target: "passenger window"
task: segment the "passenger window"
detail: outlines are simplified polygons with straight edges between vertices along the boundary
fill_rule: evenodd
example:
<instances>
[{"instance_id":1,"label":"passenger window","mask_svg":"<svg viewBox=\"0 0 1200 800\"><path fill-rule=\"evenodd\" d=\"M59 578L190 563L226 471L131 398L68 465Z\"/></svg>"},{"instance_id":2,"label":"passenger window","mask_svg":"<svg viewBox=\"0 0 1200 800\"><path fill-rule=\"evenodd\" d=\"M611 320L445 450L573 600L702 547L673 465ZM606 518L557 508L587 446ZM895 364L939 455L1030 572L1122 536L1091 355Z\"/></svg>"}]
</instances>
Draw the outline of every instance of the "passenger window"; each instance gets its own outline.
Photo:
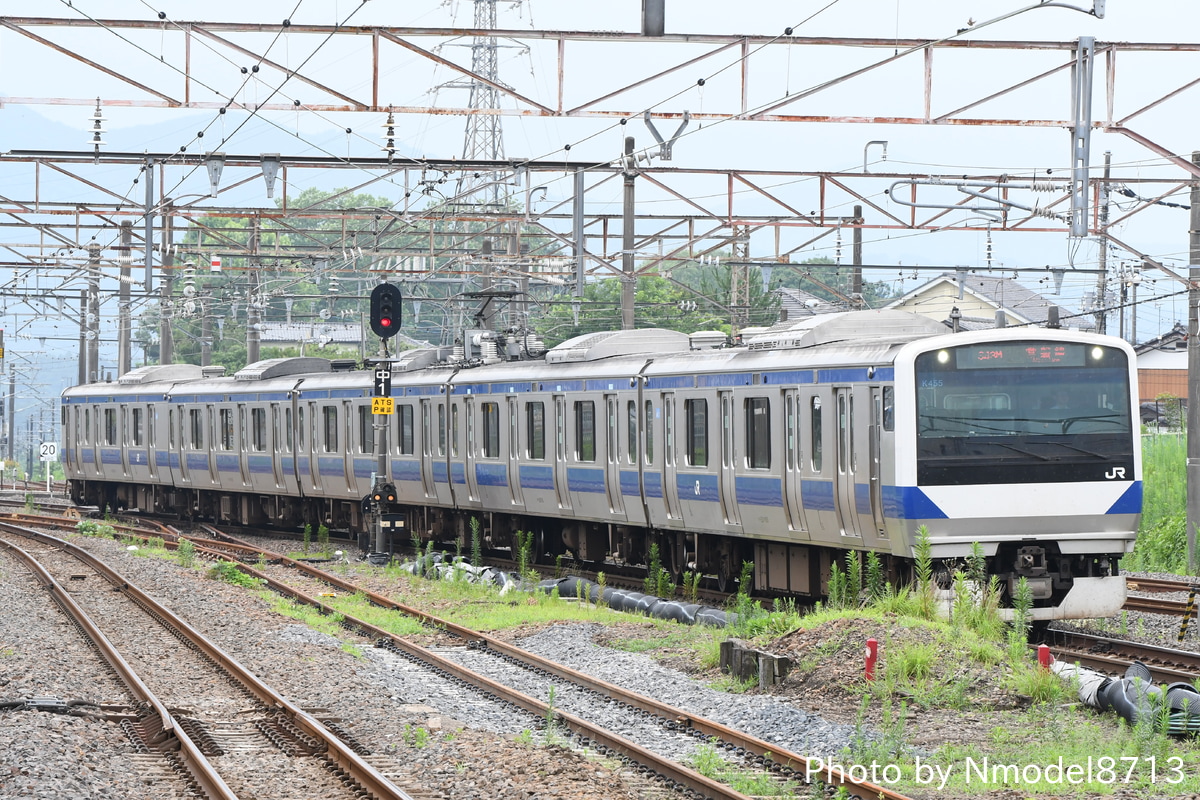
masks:
<instances>
[{"instance_id":1,"label":"passenger window","mask_svg":"<svg viewBox=\"0 0 1200 800\"><path fill-rule=\"evenodd\" d=\"M285 439L285 452L292 452L294 443L293 434L293 417L291 408L284 408L284 415Z\"/></svg>"},{"instance_id":2,"label":"passenger window","mask_svg":"<svg viewBox=\"0 0 1200 800\"><path fill-rule=\"evenodd\" d=\"M771 465L770 438L770 417L769 400L765 398L747 398L745 402L746 440L746 464L748 468L768 469Z\"/></svg>"},{"instance_id":3,"label":"passenger window","mask_svg":"<svg viewBox=\"0 0 1200 800\"><path fill-rule=\"evenodd\" d=\"M359 429L360 453L370 453L374 452L374 415L370 406L364 405L357 406Z\"/></svg>"},{"instance_id":4,"label":"passenger window","mask_svg":"<svg viewBox=\"0 0 1200 800\"><path fill-rule=\"evenodd\" d=\"M576 401L574 405L575 419L575 432L576 436L575 449L576 460L590 462L595 461L595 414L593 401Z\"/></svg>"},{"instance_id":5,"label":"passenger window","mask_svg":"<svg viewBox=\"0 0 1200 800\"><path fill-rule=\"evenodd\" d=\"M500 454L499 439L500 441L498 403L486 402L481 404L481 408L483 439L483 457L498 458Z\"/></svg>"},{"instance_id":6,"label":"passenger window","mask_svg":"<svg viewBox=\"0 0 1200 800\"><path fill-rule=\"evenodd\" d=\"M688 464L692 466L708 466L707 441L707 401L703 399L698 400L685 400L685 438L686 456Z\"/></svg>"},{"instance_id":7,"label":"passenger window","mask_svg":"<svg viewBox=\"0 0 1200 800\"><path fill-rule=\"evenodd\" d=\"M446 453L447 431L445 404L438 404L437 408L438 428L438 455L443 457Z\"/></svg>"},{"instance_id":8,"label":"passenger window","mask_svg":"<svg viewBox=\"0 0 1200 800\"><path fill-rule=\"evenodd\" d=\"M168 445L169 449L174 450L176 447L175 416L174 409L170 409L168 413Z\"/></svg>"},{"instance_id":9,"label":"passenger window","mask_svg":"<svg viewBox=\"0 0 1200 800\"><path fill-rule=\"evenodd\" d=\"M645 451L644 456L646 465L652 464L654 457L653 439L654 423L654 408L652 400L646 400L644 406L645 414L644 425Z\"/></svg>"},{"instance_id":10,"label":"passenger window","mask_svg":"<svg viewBox=\"0 0 1200 800\"><path fill-rule=\"evenodd\" d=\"M266 421L266 408L251 408L251 448L256 451L260 452L266 450L266 434L267 430Z\"/></svg>"},{"instance_id":11,"label":"passenger window","mask_svg":"<svg viewBox=\"0 0 1200 800\"><path fill-rule=\"evenodd\" d=\"M821 399L814 395L811 399L810 414L810 424L812 441L811 466L813 471L818 473L822 471L822 453L823 449L822 434L823 429Z\"/></svg>"},{"instance_id":12,"label":"passenger window","mask_svg":"<svg viewBox=\"0 0 1200 800\"><path fill-rule=\"evenodd\" d=\"M628 401L627 406L627 460L629 464L637 464L638 436L638 431L637 408L635 401Z\"/></svg>"},{"instance_id":13,"label":"passenger window","mask_svg":"<svg viewBox=\"0 0 1200 800\"><path fill-rule=\"evenodd\" d=\"M197 408L189 410L189 417L192 449L199 450L204 449L204 428L202 410Z\"/></svg>"},{"instance_id":14,"label":"passenger window","mask_svg":"<svg viewBox=\"0 0 1200 800\"><path fill-rule=\"evenodd\" d=\"M219 428L220 446L222 450L233 450L233 436L234 430L233 426L232 409L222 408L219 412L219 417L220 423Z\"/></svg>"},{"instance_id":15,"label":"passenger window","mask_svg":"<svg viewBox=\"0 0 1200 800\"><path fill-rule=\"evenodd\" d=\"M324 446L325 452L336 452L338 448L337 407L331 405L322 407L323 419L323 430Z\"/></svg>"},{"instance_id":16,"label":"passenger window","mask_svg":"<svg viewBox=\"0 0 1200 800\"><path fill-rule=\"evenodd\" d=\"M132 424L131 437L133 446L142 446L144 437L144 417L143 410L135 407L132 411Z\"/></svg>"},{"instance_id":17,"label":"passenger window","mask_svg":"<svg viewBox=\"0 0 1200 800\"><path fill-rule=\"evenodd\" d=\"M526 454L528 458L536 460L545 460L545 415L543 402L527 402L526 407Z\"/></svg>"},{"instance_id":18,"label":"passenger window","mask_svg":"<svg viewBox=\"0 0 1200 800\"><path fill-rule=\"evenodd\" d=\"M786 440L785 446L786 460L786 465L788 470L794 470L796 461L795 436L795 405L793 397L789 395L786 401L785 418Z\"/></svg>"},{"instance_id":19,"label":"passenger window","mask_svg":"<svg viewBox=\"0 0 1200 800\"><path fill-rule=\"evenodd\" d=\"M111 445L117 444L117 432L116 409L104 409L104 444Z\"/></svg>"},{"instance_id":20,"label":"passenger window","mask_svg":"<svg viewBox=\"0 0 1200 800\"><path fill-rule=\"evenodd\" d=\"M400 435L400 453L406 455L412 455L414 452L414 426L413 407L410 403L399 407L398 412Z\"/></svg>"},{"instance_id":21,"label":"passenger window","mask_svg":"<svg viewBox=\"0 0 1200 800\"><path fill-rule=\"evenodd\" d=\"M459 453L459 406L451 405L451 432L450 444L452 457L458 457Z\"/></svg>"},{"instance_id":22,"label":"passenger window","mask_svg":"<svg viewBox=\"0 0 1200 800\"><path fill-rule=\"evenodd\" d=\"M306 439L305 419L304 406L299 407L297 412L298 416L297 418L298 422L297 426L298 436L298 446L300 451L304 451Z\"/></svg>"},{"instance_id":23,"label":"passenger window","mask_svg":"<svg viewBox=\"0 0 1200 800\"><path fill-rule=\"evenodd\" d=\"M883 403L882 424L885 431L894 431L894 387L890 386L886 386L882 388Z\"/></svg>"}]
</instances>

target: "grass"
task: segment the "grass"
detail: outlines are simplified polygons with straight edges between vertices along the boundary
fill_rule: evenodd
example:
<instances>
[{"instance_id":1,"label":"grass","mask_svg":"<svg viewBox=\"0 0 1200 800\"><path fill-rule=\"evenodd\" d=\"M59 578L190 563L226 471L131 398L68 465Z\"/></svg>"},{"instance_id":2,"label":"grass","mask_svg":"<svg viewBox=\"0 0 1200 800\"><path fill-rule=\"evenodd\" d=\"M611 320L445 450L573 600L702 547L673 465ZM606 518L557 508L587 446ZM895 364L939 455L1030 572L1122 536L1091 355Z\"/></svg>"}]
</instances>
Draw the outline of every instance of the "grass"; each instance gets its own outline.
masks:
<instances>
[{"instance_id":1,"label":"grass","mask_svg":"<svg viewBox=\"0 0 1200 800\"><path fill-rule=\"evenodd\" d=\"M1143 516L1134 552L1121 561L1124 568L1151 571L1186 572L1186 438L1180 435L1165 434L1143 437Z\"/></svg>"}]
</instances>

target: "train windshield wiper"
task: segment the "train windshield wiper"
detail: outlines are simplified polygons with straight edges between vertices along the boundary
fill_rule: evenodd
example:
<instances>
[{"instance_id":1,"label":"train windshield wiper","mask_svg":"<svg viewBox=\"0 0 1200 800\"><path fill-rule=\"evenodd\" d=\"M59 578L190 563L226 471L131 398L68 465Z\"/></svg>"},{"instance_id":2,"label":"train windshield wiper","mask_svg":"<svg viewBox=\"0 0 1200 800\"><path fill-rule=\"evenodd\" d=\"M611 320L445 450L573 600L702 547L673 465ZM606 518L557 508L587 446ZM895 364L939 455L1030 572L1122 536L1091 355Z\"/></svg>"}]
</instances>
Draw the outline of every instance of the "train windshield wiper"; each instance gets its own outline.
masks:
<instances>
[{"instance_id":1,"label":"train windshield wiper","mask_svg":"<svg viewBox=\"0 0 1200 800\"><path fill-rule=\"evenodd\" d=\"M1033 457L1043 461L1047 461L1054 460L1050 457L1005 443L1001 442L991 442L991 444L1009 449L1019 453Z\"/></svg>"}]
</instances>

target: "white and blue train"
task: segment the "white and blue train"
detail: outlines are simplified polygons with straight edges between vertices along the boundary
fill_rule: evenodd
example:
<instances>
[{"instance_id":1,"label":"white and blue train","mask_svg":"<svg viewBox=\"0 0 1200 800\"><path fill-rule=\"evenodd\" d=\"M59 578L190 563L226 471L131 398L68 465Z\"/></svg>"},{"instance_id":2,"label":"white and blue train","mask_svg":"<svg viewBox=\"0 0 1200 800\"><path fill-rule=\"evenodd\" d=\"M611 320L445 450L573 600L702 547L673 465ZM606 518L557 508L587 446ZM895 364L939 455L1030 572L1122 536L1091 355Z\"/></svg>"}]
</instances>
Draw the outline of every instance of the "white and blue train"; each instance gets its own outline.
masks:
<instances>
[{"instance_id":1,"label":"white and blue train","mask_svg":"<svg viewBox=\"0 0 1200 800\"><path fill-rule=\"evenodd\" d=\"M422 540L470 543L470 520L477 519L489 545L511 546L518 531L532 532L539 557L565 553L585 562L643 563L655 543L668 571L698 570L726 583L752 560L756 590L813 596L825 594L831 564L851 550L877 552L891 577L903 580L911 570L918 528L925 526L942 583L978 543L1005 588L1025 576L1036 597L1035 618L1096 617L1114 613L1125 600L1118 560L1134 546L1142 491L1134 354L1122 340L1086 333L1025 327L954 333L934 320L894 310L823 315L775 326L733 347L667 330L639 330L583 335L531 358L513 337L475 332L463 346L405 351L390 364L395 413L387 418L385 475L379 476L372 415L373 373L319 358L260 361L230 376L193 365L147 366L111 382L74 387L63 392L64 454L73 499L81 503L285 527L322 523L369 540L365 498L383 481L394 484L398 496L392 508Z\"/></svg>"}]
</instances>

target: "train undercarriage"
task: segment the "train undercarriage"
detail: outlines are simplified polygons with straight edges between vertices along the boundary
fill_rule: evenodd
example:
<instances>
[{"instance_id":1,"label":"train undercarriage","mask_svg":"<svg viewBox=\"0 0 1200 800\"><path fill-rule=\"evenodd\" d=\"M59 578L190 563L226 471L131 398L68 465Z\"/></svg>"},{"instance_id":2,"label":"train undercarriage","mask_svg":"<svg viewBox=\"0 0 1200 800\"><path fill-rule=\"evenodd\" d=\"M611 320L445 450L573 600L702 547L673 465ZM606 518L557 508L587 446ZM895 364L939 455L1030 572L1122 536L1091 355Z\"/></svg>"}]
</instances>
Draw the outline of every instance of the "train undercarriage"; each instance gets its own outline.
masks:
<instances>
[{"instance_id":1,"label":"train undercarriage","mask_svg":"<svg viewBox=\"0 0 1200 800\"><path fill-rule=\"evenodd\" d=\"M826 546L743 539L718 535L473 510L393 504L385 511L405 515L403 539L384 542L390 552L417 542L439 548L470 550L475 523L484 548L518 550L518 532L532 533L531 558L536 563L549 563L566 556L600 571L606 561L644 567L651 563L652 546L658 562L677 586L687 572L712 576L719 591L733 591L746 562L753 562L752 589L759 596L827 597L834 567L844 571L848 550ZM102 513L132 510L217 523L299 530L306 524L344 533L367 552L377 544L371 532L371 509L368 502L212 491L164 486L71 480L71 499L78 504L98 506ZM1097 604L1096 594L1113 592L1113 584L1102 581L1119 575L1118 556L1061 554L1055 542L1003 544L979 566L960 558L934 561L931 572L935 589L948 604L952 599L955 572L995 576L1003 605L1010 605L1022 576L1030 588L1037 618L1058 617L1057 609L1080 584L1075 603ZM914 582L913 560L878 554L883 579L895 587ZM1071 613L1086 616L1101 616L1099 607Z\"/></svg>"}]
</instances>

